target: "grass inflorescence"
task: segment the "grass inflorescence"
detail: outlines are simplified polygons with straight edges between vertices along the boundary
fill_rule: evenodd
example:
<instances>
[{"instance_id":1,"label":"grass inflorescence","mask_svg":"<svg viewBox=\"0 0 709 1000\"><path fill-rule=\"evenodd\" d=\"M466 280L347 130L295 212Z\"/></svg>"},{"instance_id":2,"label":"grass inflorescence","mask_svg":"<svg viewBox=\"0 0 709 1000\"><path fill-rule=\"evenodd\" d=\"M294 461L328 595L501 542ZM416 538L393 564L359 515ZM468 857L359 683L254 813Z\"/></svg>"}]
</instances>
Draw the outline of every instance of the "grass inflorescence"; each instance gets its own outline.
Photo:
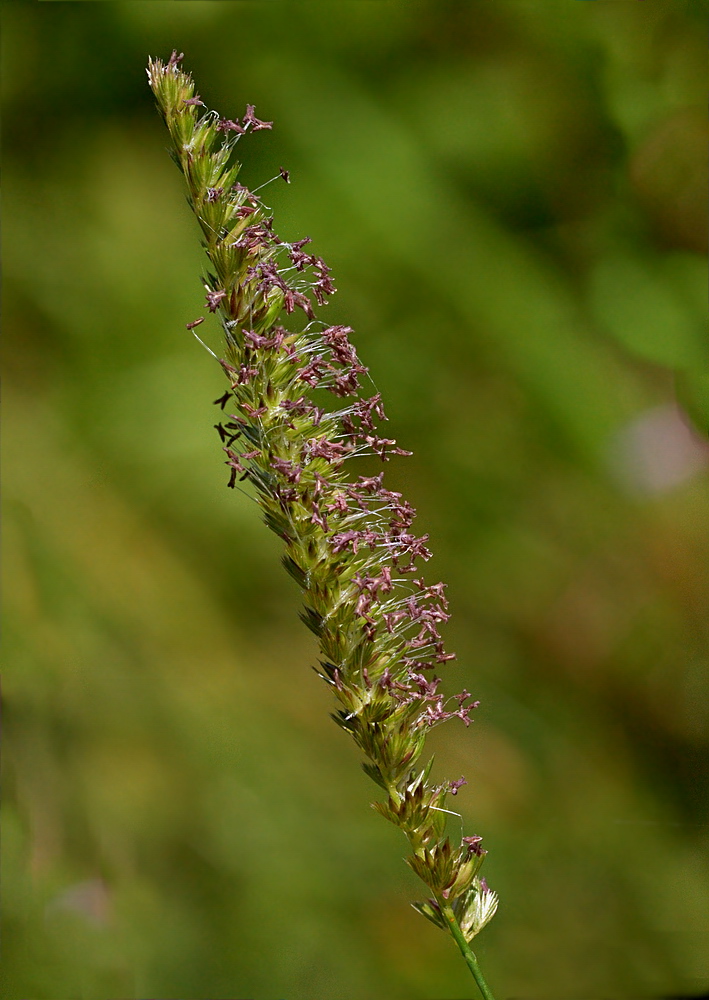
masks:
<instances>
[{"instance_id":1,"label":"grass inflorescence","mask_svg":"<svg viewBox=\"0 0 709 1000\"><path fill-rule=\"evenodd\" d=\"M333 717L365 753L364 769L385 795L373 808L403 831L412 850L407 862L428 888L431 897L413 906L431 921L454 936L485 998L491 996L468 944L495 913L498 900L479 873L485 855L480 836L462 836L457 844L446 834L447 796L456 794L463 781L430 782L431 762L419 763L430 728L456 717L468 726L476 703L466 690L447 699L439 690L438 668L455 656L446 651L438 628L449 619L444 583L427 584L418 567L431 557L426 538L411 531L416 511L398 492L387 489L380 475L348 477L346 461L357 456L375 456L385 464L392 456L409 454L377 429L386 418L380 393L367 396L361 387L369 372L359 359L346 325L329 326L314 315L335 290L327 264L307 249L309 238L288 243L277 236L269 210L256 193L237 181L240 167L232 153L243 135L273 127L248 106L242 118L226 119L206 108L175 51L167 62L150 59L147 76L172 140L171 153L186 181L189 202L200 225L209 268L204 278L206 310L222 318L226 356L219 361L230 386L216 402L224 414L216 425L229 471L228 487L248 482L263 512L266 525L284 541L283 564L304 594L303 621L319 640L319 672L338 703ZM315 403L326 389L336 401L330 409ZM192 330L205 319L201 317L186 326Z\"/></svg>"}]
</instances>

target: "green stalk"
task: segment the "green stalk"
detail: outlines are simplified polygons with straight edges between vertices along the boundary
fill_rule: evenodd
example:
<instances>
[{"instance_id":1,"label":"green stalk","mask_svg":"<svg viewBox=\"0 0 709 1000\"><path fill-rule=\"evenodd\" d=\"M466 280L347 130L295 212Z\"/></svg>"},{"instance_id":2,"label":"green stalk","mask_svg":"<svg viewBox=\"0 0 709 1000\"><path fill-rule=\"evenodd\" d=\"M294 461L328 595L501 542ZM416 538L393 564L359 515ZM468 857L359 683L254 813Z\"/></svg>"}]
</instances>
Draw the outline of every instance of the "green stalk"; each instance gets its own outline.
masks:
<instances>
[{"instance_id":1,"label":"green stalk","mask_svg":"<svg viewBox=\"0 0 709 1000\"><path fill-rule=\"evenodd\" d=\"M477 960L460 927L452 908L439 900L443 914L448 924L450 931L464 958L472 974L484 1000L495 1000L494 996L484 977Z\"/></svg>"}]
</instances>

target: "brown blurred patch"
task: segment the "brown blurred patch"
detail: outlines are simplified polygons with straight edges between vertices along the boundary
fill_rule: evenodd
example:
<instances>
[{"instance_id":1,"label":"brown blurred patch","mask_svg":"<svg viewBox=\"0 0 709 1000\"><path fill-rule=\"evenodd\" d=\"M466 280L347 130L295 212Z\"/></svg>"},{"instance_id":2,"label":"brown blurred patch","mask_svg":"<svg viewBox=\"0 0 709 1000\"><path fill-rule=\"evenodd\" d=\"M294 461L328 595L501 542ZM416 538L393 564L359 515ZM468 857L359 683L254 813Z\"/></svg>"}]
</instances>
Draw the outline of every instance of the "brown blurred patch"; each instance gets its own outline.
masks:
<instances>
[{"instance_id":1,"label":"brown blurred patch","mask_svg":"<svg viewBox=\"0 0 709 1000\"><path fill-rule=\"evenodd\" d=\"M702 253L706 252L709 245L709 227L707 222L706 193L709 176L707 165L707 142L709 138L709 123L704 112L697 108L691 107L678 110L655 126L636 151L629 164L629 175L638 197L659 238L668 246Z\"/></svg>"}]
</instances>

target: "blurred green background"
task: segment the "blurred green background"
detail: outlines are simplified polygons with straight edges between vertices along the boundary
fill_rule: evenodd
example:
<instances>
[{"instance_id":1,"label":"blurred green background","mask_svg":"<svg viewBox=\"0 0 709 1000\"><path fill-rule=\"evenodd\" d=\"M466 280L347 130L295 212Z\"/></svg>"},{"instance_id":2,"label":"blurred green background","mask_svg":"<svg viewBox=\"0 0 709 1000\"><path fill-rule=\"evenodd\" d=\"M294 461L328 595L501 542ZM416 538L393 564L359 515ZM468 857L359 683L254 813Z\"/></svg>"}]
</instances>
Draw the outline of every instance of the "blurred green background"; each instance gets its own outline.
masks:
<instances>
[{"instance_id":1,"label":"blurred green background","mask_svg":"<svg viewBox=\"0 0 709 1000\"><path fill-rule=\"evenodd\" d=\"M224 391L222 372L184 329L203 309L199 242L145 77L146 58L182 50L204 100L227 116L243 113L247 101L276 126L240 144L244 180L254 187L287 166L293 181L266 189L283 237L311 236L340 285L326 318L349 325L388 407L387 433L416 454L389 467L388 481L414 501L435 553L427 576L448 581L453 614L447 635L459 658L446 675L450 693L465 685L483 702L469 731L452 723L432 734L439 776L469 778L458 799L467 832L485 836L487 880L501 895L500 911L476 948L497 996L557 1000L696 994L708 990L709 578L706 309L706 0L429 0L166 2L6 2L2 5L5 199L5 523L4 999L255 998L290 1000L435 1000L472 997L474 987L452 943L409 909L422 890L403 862L404 842L367 806L375 791L359 768L359 754L329 719L330 697L314 673L315 645L298 621L299 593L279 567L279 547L249 500L228 490L211 401ZM199 330L216 346L219 326L213 319Z\"/></svg>"}]
</instances>

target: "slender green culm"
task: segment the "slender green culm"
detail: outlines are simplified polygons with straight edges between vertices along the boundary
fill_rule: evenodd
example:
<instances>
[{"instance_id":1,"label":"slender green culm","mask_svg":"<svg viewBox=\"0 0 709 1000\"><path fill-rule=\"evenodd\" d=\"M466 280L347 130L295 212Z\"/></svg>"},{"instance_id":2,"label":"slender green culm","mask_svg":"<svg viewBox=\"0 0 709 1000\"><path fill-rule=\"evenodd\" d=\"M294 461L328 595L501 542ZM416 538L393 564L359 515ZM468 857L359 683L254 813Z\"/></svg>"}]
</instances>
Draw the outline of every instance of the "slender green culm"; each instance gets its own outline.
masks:
<instances>
[{"instance_id":1,"label":"slender green culm","mask_svg":"<svg viewBox=\"0 0 709 1000\"><path fill-rule=\"evenodd\" d=\"M351 342L349 326L329 326L313 312L335 291L326 263L306 250L308 238L289 243L276 236L268 209L254 192L237 181L240 167L232 154L244 134L272 128L248 105L242 118L226 119L206 110L190 75L181 69L182 55L173 52L168 61L149 60L148 78L171 137L171 153L186 182L189 202L199 223L209 264L204 279L206 310L220 317L225 335L225 357L219 360L229 385L216 403L224 413L217 427L229 471L229 488L244 482L259 503L266 523L284 542L283 564L304 593L303 621L320 641L319 675L329 685L338 706L333 720L352 737L364 754L364 770L384 794L372 807L403 831L412 850L407 862L428 888L431 897L414 908L455 940L484 998L493 1000L469 944L495 913L498 900L479 873L485 855L480 836L463 836L458 844L446 835L447 795L456 795L466 779L434 784L429 781L432 762L419 764L428 730L455 717L468 726L475 706L466 690L447 699L439 690L438 667L455 657L445 651L438 627L449 618L443 583L427 584L417 572L418 563L431 557L425 541L410 531L416 512L400 493L385 488L382 475L348 477L345 464L351 457L372 455L384 462L404 453L395 440L380 436L376 426L386 418L379 392L368 397L360 388L368 374ZM336 399L331 409L318 404L328 394ZM186 326L191 330L205 320L201 317Z\"/></svg>"}]
</instances>

